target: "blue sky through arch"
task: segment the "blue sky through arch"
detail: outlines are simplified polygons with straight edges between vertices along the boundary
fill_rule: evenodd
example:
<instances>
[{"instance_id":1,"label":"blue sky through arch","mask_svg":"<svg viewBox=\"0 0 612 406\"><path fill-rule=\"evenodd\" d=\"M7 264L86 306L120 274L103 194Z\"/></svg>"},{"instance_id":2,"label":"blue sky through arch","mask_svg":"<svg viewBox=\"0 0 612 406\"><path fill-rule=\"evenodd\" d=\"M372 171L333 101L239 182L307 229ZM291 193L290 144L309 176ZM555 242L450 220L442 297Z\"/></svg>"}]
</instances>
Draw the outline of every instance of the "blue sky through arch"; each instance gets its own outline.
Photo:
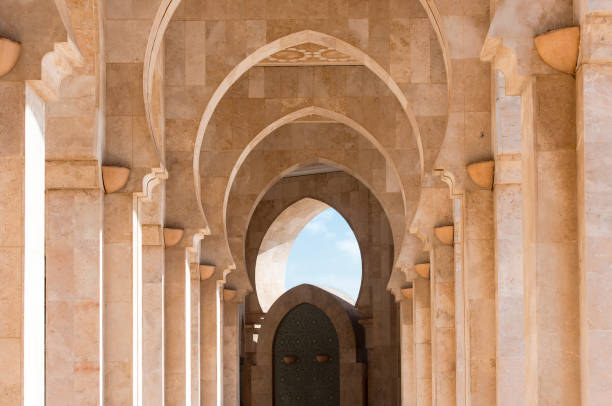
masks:
<instances>
[{"instance_id":1,"label":"blue sky through arch","mask_svg":"<svg viewBox=\"0 0 612 406\"><path fill-rule=\"evenodd\" d=\"M285 286L289 289L304 283L318 286L322 288L326 287L348 296L354 303L357 299L361 283L362 269L360 250L355 235L346 221L335 209L328 208L309 222L299 234L292 247L287 263Z\"/></svg>"}]
</instances>

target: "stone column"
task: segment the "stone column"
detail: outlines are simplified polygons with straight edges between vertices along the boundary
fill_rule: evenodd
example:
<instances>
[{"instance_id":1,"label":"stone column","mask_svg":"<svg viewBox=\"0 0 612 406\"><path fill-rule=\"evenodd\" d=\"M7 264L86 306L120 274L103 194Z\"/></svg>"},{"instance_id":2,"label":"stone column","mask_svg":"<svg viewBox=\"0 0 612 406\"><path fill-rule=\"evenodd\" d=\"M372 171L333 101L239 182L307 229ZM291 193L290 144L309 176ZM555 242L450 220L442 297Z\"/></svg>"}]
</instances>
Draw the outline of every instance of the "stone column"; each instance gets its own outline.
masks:
<instances>
[{"instance_id":1,"label":"stone column","mask_svg":"<svg viewBox=\"0 0 612 406\"><path fill-rule=\"evenodd\" d=\"M103 197L100 181L100 170L96 152L95 134L97 129L90 115L75 111L69 108L74 100L60 97L42 81L28 82L26 105L39 105L37 120L39 142L44 148L44 161L38 163L45 180L45 247L46 271L45 382L45 401L46 405L85 404L95 405L101 402L100 373L101 276ZM80 94L79 103L91 107L94 100L94 89L87 80L73 82L72 94ZM66 109L58 108L60 104Z\"/></svg>"},{"instance_id":2,"label":"stone column","mask_svg":"<svg viewBox=\"0 0 612 406\"><path fill-rule=\"evenodd\" d=\"M85 404L99 404L100 383L100 282L102 210L102 192L99 187L97 171L91 170L94 176L90 178L91 188L84 188L82 183L69 188L69 183L57 184L47 169L47 188L46 199L47 213L46 252L46 309L47 313L46 334L46 405Z\"/></svg>"},{"instance_id":3,"label":"stone column","mask_svg":"<svg viewBox=\"0 0 612 406\"><path fill-rule=\"evenodd\" d=\"M240 322L239 311L240 303L233 301L228 301L223 303L223 395L223 406L239 406L240 402L240 392L239 388L240 384Z\"/></svg>"},{"instance_id":4,"label":"stone column","mask_svg":"<svg viewBox=\"0 0 612 406\"><path fill-rule=\"evenodd\" d=\"M608 405L612 396L612 369L610 365L610 357L612 353L612 240L612 162L609 155L612 150L612 68L612 48L610 42L612 35L611 9L603 15L586 15L582 22L581 54L583 59L576 76L578 93L577 114L578 200L578 226L580 285L580 312L582 404L588 406ZM588 4L587 10L604 6L605 2L583 1Z\"/></svg>"},{"instance_id":5,"label":"stone column","mask_svg":"<svg viewBox=\"0 0 612 406\"><path fill-rule=\"evenodd\" d=\"M26 286L25 301L31 295L40 295L45 286L45 312L46 324L36 326L37 332L34 343L38 347L41 342L41 335L45 334L45 364L40 363L41 348L32 355L29 335L24 339L26 368L31 367L29 356L34 355L37 366L35 381L30 381L30 371L26 371L24 401L26 405L39 404L43 400L48 405L83 404L94 405L102 403L101 372L101 310L103 193L100 181L100 143L104 125L96 120L96 116L103 116L104 102L97 88L104 80L103 75L94 67L99 55L98 42L97 9L91 8L91 13L72 19L73 30L73 43L56 43L53 51L46 54L41 63L41 81L27 81L26 100L26 134L35 142L25 147L36 147L33 156L36 162L25 162L27 170L30 163L37 165L35 186L38 199L43 198L40 181L44 178L45 202L37 201L38 206L30 219L41 225L39 216L44 213L44 228L39 228L45 239L45 285L40 285L43 272L39 248L27 261L34 260L32 273L26 269L27 276L36 274L36 290L28 291L33 285ZM36 324L42 321L42 307L36 307ZM89 51L85 54L80 54L74 43ZM46 375L41 383L41 367ZM79 5L87 8L90 3L86 1ZM26 313L26 322L32 321ZM64 3L63 11L69 11Z\"/></svg>"},{"instance_id":6,"label":"stone column","mask_svg":"<svg viewBox=\"0 0 612 406\"><path fill-rule=\"evenodd\" d=\"M416 384L416 406L432 406L432 381L431 348L431 315L430 284L428 279L418 278L414 280L414 298L413 315L415 335L414 344Z\"/></svg>"},{"instance_id":7,"label":"stone column","mask_svg":"<svg viewBox=\"0 0 612 406\"><path fill-rule=\"evenodd\" d=\"M466 192L465 242L466 246L466 269L465 281L467 293L466 299L469 337L468 355L469 359L469 397L471 405L494 405L496 396L495 381L496 377L495 362L496 353L495 336L494 254L493 201L493 192L486 190Z\"/></svg>"},{"instance_id":8,"label":"stone column","mask_svg":"<svg viewBox=\"0 0 612 406\"><path fill-rule=\"evenodd\" d=\"M185 247L178 245L165 249L165 294L164 298L165 320L164 326L165 334L165 404L170 405L187 405L186 382L188 376L186 368L186 301L186 281L190 272L189 265L186 259Z\"/></svg>"},{"instance_id":9,"label":"stone column","mask_svg":"<svg viewBox=\"0 0 612 406\"><path fill-rule=\"evenodd\" d=\"M200 312L200 352L201 406L207 406L212 405L221 406L223 402L223 315L223 283L222 271L217 269L209 279L201 281Z\"/></svg>"},{"instance_id":10,"label":"stone column","mask_svg":"<svg viewBox=\"0 0 612 406\"><path fill-rule=\"evenodd\" d=\"M536 249L535 296L526 297L529 302L535 302L536 311L527 316L536 318L537 334L537 404L561 404L569 406L580 404L579 315L579 285L577 235L576 133L575 80L571 75L558 73L534 76L534 112L536 185L535 205L536 215Z\"/></svg>"},{"instance_id":11,"label":"stone column","mask_svg":"<svg viewBox=\"0 0 612 406\"><path fill-rule=\"evenodd\" d=\"M160 406L164 405L164 261L164 249L161 238L162 229L160 224L142 225L143 232L142 247L142 368L142 405Z\"/></svg>"},{"instance_id":12,"label":"stone column","mask_svg":"<svg viewBox=\"0 0 612 406\"><path fill-rule=\"evenodd\" d=\"M496 83L494 105L493 147L495 159L494 195L495 219L496 318L497 322L496 339L497 354L496 359L496 378L497 406L507 405L525 404L526 398L525 295L523 257L522 173L521 150L521 96L506 96L504 76L497 71L495 77Z\"/></svg>"},{"instance_id":13,"label":"stone column","mask_svg":"<svg viewBox=\"0 0 612 406\"><path fill-rule=\"evenodd\" d=\"M46 173L46 213L47 217L46 238L46 384L46 405L85 404L99 404L100 338L100 282L102 210L103 206L102 192L98 183L98 173L96 164L89 167L90 177L78 177L79 181L71 182L59 174L64 174L68 177L74 174L72 165L81 166L75 163L57 163L48 161Z\"/></svg>"},{"instance_id":14,"label":"stone column","mask_svg":"<svg viewBox=\"0 0 612 406\"><path fill-rule=\"evenodd\" d=\"M455 338L454 263L453 259L454 251L452 246L443 244L434 237L433 244L431 282L434 287L432 299L433 319L432 354L435 360L433 364L435 405L456 405L456 357Z\"/></svg>"},{"instance_id":15,"label":"stone column","mask_svg":"<svg viewBox=\"0 0 612 406\"><path fill-rule=\"evenodd\" d=\"M202 276L199 264L195 263L189 263L189 271L186 275L186 305L185 331L186 344L185 348L186 352L186 387L187 405L195 406L199 406L201 397L200 386L200 305L201 300L200 296L201 280Z\"/></svg>"},{"instance_id":16,"label":"stone column","mask_svg":"<svg viewBox=\"0 0 612 406\"><path fill-rule=\"evenodd\" d=\"M453 249L455 293L455 333L456 343L455 347L456 365L455 373L456 385L456 398L457 406L463 406L466 404L467 394L469 391L469 380L468 376L469 366L469 359L467 350L469 342L469 331L467 323L466 310L465 265L464 259L465 255L465 246L463 238L465 201L464 195L453 197L453 206L454 244Z\"/></svg>"},{"instance_id":17,"label":"stone column","mask_svg":"<svg viewBox=\"0 0 612 406\"><path fill-rule=\"evenodd\" d=\"M131 404L132 386L132 378L133 332L132 271L133 249L132 238L133 202L132 193L127 192L106 195L104 201L104 275L103 279L104 305L103 335L104 339L104 401L111 404Z\"/></svg>"},{"instance_id":18,"label":"stone column","mask_svg":"<svg viewBox=\"0 0 612 406\"><path fill-rule=\"evenodd\" d=\"M400 336L401 358L401 406L416 406L416 382L414 353L415 349L414 332L413 298L401 297L400 304Z\"/></svg>"}]
</instances>

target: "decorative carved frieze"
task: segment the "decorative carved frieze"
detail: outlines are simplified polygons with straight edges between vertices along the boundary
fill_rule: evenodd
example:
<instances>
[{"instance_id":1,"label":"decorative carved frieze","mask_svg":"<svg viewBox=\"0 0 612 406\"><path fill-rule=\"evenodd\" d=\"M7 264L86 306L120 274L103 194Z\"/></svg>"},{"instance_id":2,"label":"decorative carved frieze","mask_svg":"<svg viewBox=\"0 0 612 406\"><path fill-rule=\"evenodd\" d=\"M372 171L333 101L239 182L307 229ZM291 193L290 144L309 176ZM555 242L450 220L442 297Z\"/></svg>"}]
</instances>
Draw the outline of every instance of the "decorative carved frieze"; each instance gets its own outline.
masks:
<instances>
[{"instance_id":1,"label":"decorative carved frieze","mask_svg":"<svg viewBox=\"0 0 612 406\"><path fill-rule=\"evenodd\" d=\"M261 61L258 65L263 66L324 65L362 65L356 59L337 50L332 48L312 43L303 43L277 52Z\"/></svg>"}]
</instances>

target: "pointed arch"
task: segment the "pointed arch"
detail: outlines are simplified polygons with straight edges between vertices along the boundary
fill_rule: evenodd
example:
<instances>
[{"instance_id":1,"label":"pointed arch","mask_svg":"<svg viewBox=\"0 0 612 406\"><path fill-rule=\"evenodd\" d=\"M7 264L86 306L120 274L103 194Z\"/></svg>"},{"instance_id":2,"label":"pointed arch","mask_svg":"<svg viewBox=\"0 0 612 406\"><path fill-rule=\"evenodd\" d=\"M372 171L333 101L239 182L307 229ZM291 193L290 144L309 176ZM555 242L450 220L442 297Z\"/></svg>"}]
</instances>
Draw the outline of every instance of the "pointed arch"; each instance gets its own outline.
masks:
<instances>
[{"instance_id":1,"label":"pointed arch","mask_svg":"<svg viewBox=\"0 0 612 406\"><path fill-rule=\"evenodd\" d=\"M345 125L354 130L368 140L381 154L391 168L400 186L400 191L404 205L404 215L407 215L406 197L399 172L389 153L383 145L378 141L374 135L354 120L340 113L316 106L310 106L292 112L277 120L266 127L255 136L243 150L232 169L226 188L223 204L223 213L224 225L227 231L227 204L234 181L240 169L250 153L269 135L279 128L285 125L310 115L315 115L327 118Z\"/></svg>"},{"instance_id":2,"label":"pointed arch","mask_svg":"<svg viewBox=\"0 0 612 406\"><path fill-rule=\"evenodd\" d=\"M199 209L206 223L206 215L202 206L202 195L199 168L200 153L206 130L217 106L226 93L237 80L251 68L264 59L284 49L305 43L311 43L335 49L351 57L374 73L387 86L398 101L410 122L419 155L419 164L421 177L424 173L424 162L423 145L415 115L406 97L396 82L374 59L358 48L348 43L330 35L310 30L306 30L286 35L259 48L235 66L219 85L211 97L203 113L196 136L193 162L194 184Z\"/></svg>"},{"instance_id":3,"label":"pointed arch","mask_svg":"<svg viewBox=\"0 0 612 406\"><path fill-rule=\"evenodd\" d=\"M255 288L259 303L263 311L267 312L277 299L286 291L285 283L290 254L296 240L309 224L320 214L329 209L333 209L348 225L356 240L355 231L345 216L334 207L316 198L304 197L285 208L272 222L266 231L259 247L254 273ZM318 286L338 296L343 296L342 292L337 292L328 287ZM363 281L363 266L360 268L360 287ZM343 300L353 303L357 301L347 297Z\"/></svg>"}]
</instances>

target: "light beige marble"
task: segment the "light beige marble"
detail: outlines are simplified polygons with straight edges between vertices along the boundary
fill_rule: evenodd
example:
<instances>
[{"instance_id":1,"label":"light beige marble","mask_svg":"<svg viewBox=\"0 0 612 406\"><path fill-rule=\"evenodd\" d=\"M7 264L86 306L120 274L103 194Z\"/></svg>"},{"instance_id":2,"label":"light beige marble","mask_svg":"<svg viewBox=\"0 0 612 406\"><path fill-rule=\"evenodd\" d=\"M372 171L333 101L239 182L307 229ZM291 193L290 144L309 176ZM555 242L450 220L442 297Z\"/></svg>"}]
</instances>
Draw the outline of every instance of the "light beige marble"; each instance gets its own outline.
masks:
<instances>
[{"instance_id":1,"label":"light beige marble","mask_svg":"<svg viewBox=\"0 0 612 406\"><path fill-rule=\"evenodd\" d=\"M98 405L271 404L269 349L273 327L289 309L274 309L297 299L290 293L282 294L283 264L294 238L317 210L333 206L348 220L359 242L363 261L362 287L355 306L337 307L327 293L305 295L331 312L340 337L357 336L343 351L341 400L349 405L608 405L610 397L612 330L609 275L612 249L609 172L612 39L611 7L606 0L510 0L500 1L400 0L378 1L316 0L268 1L130 0L80 1L6 0L0 8L0 35L22 44L15 68L0 78L0 340L0 405ZM552 70L536 51L533 37L551 30L580 24L580 50L575 77ZM466 166L478 161L494 161L492 191L472 183ZM103 166L124 167L130 175L105 195ZM311 164L334 166L339 171L286 176ZM453 224L451 246L436 240L433 228ZM163 229L183 229L182 237L164 247ZM430 262L429 280L418 276L413 265ZM267 252L279 269L259 273ZM215 272L202 279L200 265ZM46 332L31 340L37 328Z\"/></svg>"}]
</instances>

